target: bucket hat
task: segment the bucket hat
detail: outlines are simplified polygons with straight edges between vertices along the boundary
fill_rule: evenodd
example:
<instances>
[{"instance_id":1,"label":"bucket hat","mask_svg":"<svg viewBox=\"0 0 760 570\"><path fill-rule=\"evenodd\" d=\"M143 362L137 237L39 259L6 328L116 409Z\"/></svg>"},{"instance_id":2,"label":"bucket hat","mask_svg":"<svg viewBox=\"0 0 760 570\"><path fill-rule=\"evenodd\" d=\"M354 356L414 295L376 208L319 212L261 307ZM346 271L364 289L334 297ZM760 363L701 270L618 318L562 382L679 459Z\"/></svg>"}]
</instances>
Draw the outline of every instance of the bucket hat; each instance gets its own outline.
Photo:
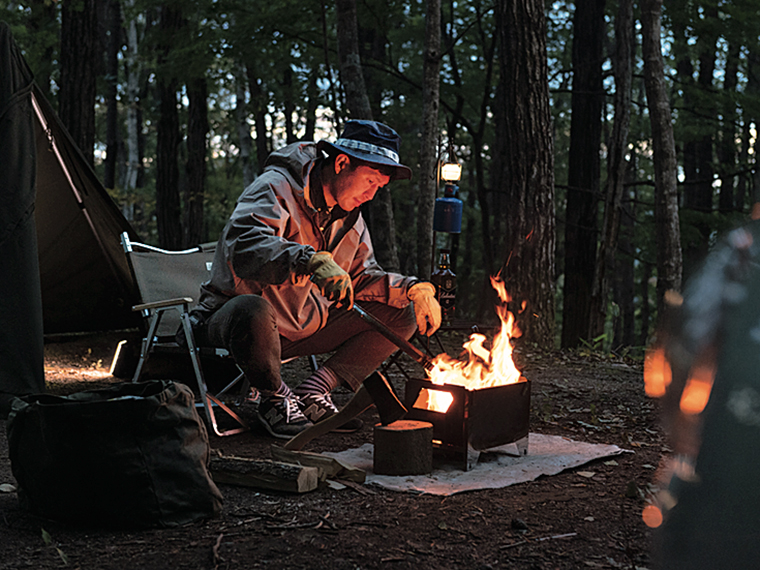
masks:
<instances>
[{"instance_id":1,"label":"bucket hat","mask_svg":"<svg viewBox=\"0 0 760 570\"><path fill-rule=\"evenodd\" d=\"M400 137L393 129L382 123L364 120L352 120L347 122L343 131L339 138L333 143L324 140L317 142L317 148L330 154L343 153L355 158L371 163L394 167L395 172L393 180L408 179L412 177L412 170L399 162L399 155Z\"/></svg>"}]
</instances>

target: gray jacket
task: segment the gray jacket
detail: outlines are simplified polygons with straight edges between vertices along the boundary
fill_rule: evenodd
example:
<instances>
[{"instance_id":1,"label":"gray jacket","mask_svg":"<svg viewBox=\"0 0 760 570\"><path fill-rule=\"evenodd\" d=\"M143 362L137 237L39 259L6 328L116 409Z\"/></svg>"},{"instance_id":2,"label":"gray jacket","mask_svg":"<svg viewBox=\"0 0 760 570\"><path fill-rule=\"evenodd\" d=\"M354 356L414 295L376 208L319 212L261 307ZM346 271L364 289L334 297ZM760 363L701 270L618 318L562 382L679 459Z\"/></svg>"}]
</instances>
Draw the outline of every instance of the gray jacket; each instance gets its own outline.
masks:
<instances>
[{"instance_id":1,"label":"gray jacket","mask_svg":"<svg viewBox=\"0 0 760 570\"><path fill-rule=\"evenodd\" d=\"M330 304L306 275L306 265L315 251L330 251L335 261L351 275L356 300L380 302L399 308L408 306L407 290L418 280L393 273L385 272L376 262L370 237L361 214L357 209L329 223L331 216L323 207L319 212L313 204L319 200L310 198L309 175L317 159L316 143L293 143L272 153L262 174L242 193L217 243L210 280L202 285L199 305L193 311L195 317L203 320L235 295L256 294L267 299L273 306L277 315L280 334L293 341L310 336L325 325Z\"/></svg>"}]
</instances>

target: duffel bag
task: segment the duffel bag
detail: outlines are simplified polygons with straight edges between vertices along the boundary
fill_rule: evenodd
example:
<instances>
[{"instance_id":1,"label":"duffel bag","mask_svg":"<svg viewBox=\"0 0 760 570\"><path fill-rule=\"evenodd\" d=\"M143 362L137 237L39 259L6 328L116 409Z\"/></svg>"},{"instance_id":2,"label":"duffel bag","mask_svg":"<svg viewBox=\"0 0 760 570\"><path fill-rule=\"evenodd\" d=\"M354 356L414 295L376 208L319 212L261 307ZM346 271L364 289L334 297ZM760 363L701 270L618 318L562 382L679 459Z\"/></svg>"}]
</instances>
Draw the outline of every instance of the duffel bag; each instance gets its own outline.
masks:
<instances>
[{"instance_id":1,"label":"duffel bag","mask_svg":"<svg viewBox=\"0 0 760 570\"><path fill-rule=\"evenodd\" d=\"M34 515L60 521L88 525L124 527L168 527L181 525L219 514L223 499L209 472L210 447L207 430L195 408L192 391L186 385L164 380L146 382L118 384L107 388L77 393L66 397L44 394L25 396L14 400L7 424L9 450L12 472L18 484L20 500Z\"/></svg>"}]
</instances>

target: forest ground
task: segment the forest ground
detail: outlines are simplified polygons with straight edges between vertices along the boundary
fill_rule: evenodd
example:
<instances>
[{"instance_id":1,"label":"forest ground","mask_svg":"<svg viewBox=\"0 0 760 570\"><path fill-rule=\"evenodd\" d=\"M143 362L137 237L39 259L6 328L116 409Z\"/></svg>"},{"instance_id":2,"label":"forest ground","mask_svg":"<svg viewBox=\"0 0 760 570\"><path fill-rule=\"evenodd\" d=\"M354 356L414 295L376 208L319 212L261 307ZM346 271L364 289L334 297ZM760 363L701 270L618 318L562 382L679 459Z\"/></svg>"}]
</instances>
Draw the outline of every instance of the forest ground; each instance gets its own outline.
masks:
<instances>
[{"instance_id":1,"label":"forest ground","mask_svg":"<svg viewBox=\"0 0 760 570\"><path fill-rule=\"evenodd\" d=\"M589 350L541 352L518 346L514 357L519 369L532 383L530 432L563 436L583 442L613 444L632 452L505 488L474 491L447 496L398 492L372 485L353 485L337 490L325 486L305 494L290 494L220 484L225 506L218 517L179 528L127 531L74 527L33 517L20 507L15 492L0 492L0 569L74 568L99 570L170 569L246 569L251 568L306 569L522 569L651 568L651 531L643 524L641 514L659 466L670 452L658 421L657 404L644 395L641 364L638 360L600 355ZM45 374L49 393L64 394L100 387L120 381L107 373L119 335L110 334L67 338L46 344ZM268 459L273 439L257 428L248 433L225 438L211 436L211 447L228 455ZM378 420L374 407L363 414L364 428L353 434L328 434L307 445L308 452L339 451L372 442L372 427ZM4 424L0 421L0 484L17 484L12 476ZM448 331L439 335L449 355L456 356L464 336ZM301 363L285 366L284 377L292 386L307 374ZM401 360L407 372L421 376L420 366L405 357ZM397 391L404 378L393 366L387 372ZM350 397L347 391L338 390L335 401L341 406Z\"/></svg>"}]
</instances>

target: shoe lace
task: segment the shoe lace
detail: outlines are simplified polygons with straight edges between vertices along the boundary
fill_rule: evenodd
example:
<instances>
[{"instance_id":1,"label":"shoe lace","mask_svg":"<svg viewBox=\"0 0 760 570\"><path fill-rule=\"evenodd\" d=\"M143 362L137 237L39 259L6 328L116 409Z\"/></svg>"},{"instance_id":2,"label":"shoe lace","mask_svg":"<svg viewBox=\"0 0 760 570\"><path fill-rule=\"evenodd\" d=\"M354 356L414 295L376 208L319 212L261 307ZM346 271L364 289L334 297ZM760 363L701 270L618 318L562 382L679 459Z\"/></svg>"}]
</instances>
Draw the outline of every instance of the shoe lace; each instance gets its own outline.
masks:
<instances>
[{"instance_id":1,"label":"shoe lace","mask_svg":"<svg viewBox=\"0 0 760 570\"><path fill-rule=\"evenodd\" d=\"M324 394L312 394L311 397L323 406L328 408L337 414L338 410L337 407L332 400L331 395L328 393Z\"/></svg>"},{"instance_id":2,"label":"shoe lace","mask_svg":"<svg viewBox=\"0 0 760 570\"><path fill-rule=\"evenodd\" d=\"M290 423L293 420L297 421L306 420L306 418L300 409L296 395L291 394L291 395L283 399L283 405L285 409L285 418L286 423Z\"/></svg>"}]
</instances>

